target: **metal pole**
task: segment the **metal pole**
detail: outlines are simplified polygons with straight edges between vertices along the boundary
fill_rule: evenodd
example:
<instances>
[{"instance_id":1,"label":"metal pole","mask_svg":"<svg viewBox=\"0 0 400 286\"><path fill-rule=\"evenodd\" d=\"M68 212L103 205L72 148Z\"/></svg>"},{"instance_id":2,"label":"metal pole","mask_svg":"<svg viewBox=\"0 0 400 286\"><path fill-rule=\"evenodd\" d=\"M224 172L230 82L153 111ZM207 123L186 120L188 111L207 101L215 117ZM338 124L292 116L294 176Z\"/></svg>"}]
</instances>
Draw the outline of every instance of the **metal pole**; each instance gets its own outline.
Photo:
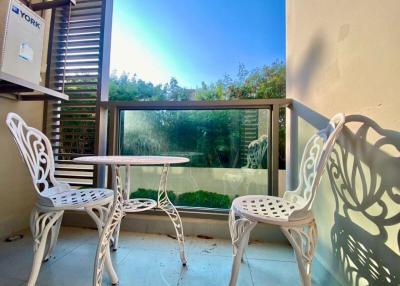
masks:
<instances>
[{"instance_id":1,"label":"metal pole","mask_svg":"<svg viewBox=\"0 0 400 286\"><path fill-rule=\"evenodd\" d=\"M272 147L271 162L270 166L272 166L271 175L271 195L276 196L278 196L279 190L279 111L280 107L278 104L274 104L272 108L271 133L272 137Z\"/></svg>"}]
</instances>

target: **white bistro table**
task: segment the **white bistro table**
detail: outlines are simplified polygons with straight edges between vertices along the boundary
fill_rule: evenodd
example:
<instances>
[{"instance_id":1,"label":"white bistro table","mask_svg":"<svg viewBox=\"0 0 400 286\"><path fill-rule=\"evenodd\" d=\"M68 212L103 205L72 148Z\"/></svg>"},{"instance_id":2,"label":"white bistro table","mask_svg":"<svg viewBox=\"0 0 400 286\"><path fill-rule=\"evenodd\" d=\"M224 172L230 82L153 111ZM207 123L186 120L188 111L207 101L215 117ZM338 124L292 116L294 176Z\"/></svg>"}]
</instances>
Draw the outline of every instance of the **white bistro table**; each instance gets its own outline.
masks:
<instances>
[{"instance_id":1,"label":"white bistro table","mask_svg":"<svg viewBox=\"0 0 400 286\"><path fill-rule=\"evenodd\" d=\"M106 224L103 229L97 251L96 256L94 278L101 283L105 255L105 251L109 245L114 233L113 246L115 251L118 246L119 233L121 221L127 212L138 212L154 208L158 208L164 211L170 218L174 226L180 251L180 258L184 266L187 262L185 253L184 242L184 236L182 222L179 213L169 199L166 188L167 186L167 178L170 165L175 164L188 163L189 159L184 157L162 156L88 156L75 158L74 161L78 163L105 165L111 166L112 178L112 187L115 193L112 208ZM129 199L130 191L130 176L131 166L162 166L161 174L158 192L157 201L150 199ZM125 181L123 185L119 170L121 166L125 166Z\"/></svg>"}]
</instances>

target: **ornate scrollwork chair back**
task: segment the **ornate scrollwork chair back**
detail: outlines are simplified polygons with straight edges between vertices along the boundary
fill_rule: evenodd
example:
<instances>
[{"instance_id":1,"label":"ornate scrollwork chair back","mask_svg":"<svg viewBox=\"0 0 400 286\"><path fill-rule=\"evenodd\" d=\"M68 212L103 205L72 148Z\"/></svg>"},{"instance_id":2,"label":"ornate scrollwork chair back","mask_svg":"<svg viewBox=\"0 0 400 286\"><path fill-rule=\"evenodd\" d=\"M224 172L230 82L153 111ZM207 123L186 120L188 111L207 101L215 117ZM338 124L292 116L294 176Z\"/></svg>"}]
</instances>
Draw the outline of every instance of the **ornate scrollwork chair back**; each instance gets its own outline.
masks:
<instances>
[{"instance_id":1,"label":"ornate scrollwork chair back","mask_svg":"<svg viewBox=\"0 0 400 286\"><path fill-rule=\"evenodd\" d=\"M57 182L54 176L55 172L54 167L54 160L51 145L47 137L40 131L27 125L23 119L18 115L14 113L9 113L7 116L6 122L18 147L18 149L22 158L25 162L31 175L37 194L42 197L41 193L57 184Z\"/></svg>"},{"instance_id":2,"label":"ornate scrollwork chair back","mask_svg":"<svg viewBox=\"0 0 400 286\"><path fill-rule=\"evenodd\" d=\"M248 146L248 151L246 168L259 169L263 168L262 167L262 160L265 154L268 147L268 136L266 135L261 135L258 139L251 141Z\"/></svg>"},{"instance_id":3,"label":"ornate scrollwork chair back","mask_svg":"<svg viewBox=\"0 0 400 286\"><path fill-rule=\"evenodd\" d=\"M297 207L289 216L289 220L303 219L311 210L313 202L315 198L317 189L319 185L329 157L334 146L335 142L343 127L345 122L345 116L342 114L336 114L330 121L327 127L319 131L308 140L303 153L299 174L299 184L295 191L286 191L284 194L284 199L297 205Z\"/></svg>"}]
</instances>

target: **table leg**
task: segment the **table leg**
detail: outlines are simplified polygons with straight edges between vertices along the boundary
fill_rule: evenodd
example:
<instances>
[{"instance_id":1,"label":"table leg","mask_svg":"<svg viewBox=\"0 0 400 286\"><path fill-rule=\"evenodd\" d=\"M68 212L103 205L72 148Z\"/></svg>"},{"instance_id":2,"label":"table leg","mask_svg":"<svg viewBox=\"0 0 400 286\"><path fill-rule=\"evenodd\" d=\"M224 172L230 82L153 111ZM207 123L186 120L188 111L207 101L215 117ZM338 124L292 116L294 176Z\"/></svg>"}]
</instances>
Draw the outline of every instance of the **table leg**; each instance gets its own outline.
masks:
<instances>
[{"instance_id":1,"label":"table leg","mask_svg":"<svg viewBox=\"0 0 400 286\"><path fill-rule=\"evenodd\" d=\"M118 171L118 167L114 165L111 165L112 175L112 184L114 193L113 204L109 213L108 218L103 228L98 245L96 254L94 271L93 276L93 286L98 286L102 284L102 277L104 266L105 261L110 259L109 254L109 246L112 235L115 229L119 224L121 220L123 215L122 202L122 193L119 174ZM119 283L113 281L114 285Z\"/></svg>"},{"instance_id":2,"label":"table leg","mask_svg":"<svg viewBox=\"0 0 400 286\"><path fill-rule=\"evenodd\" d=\"M123 191L123 198L124 202L128 201L129 200L130 190L130 173L131 169L130 165L126 165L125 168L125 185Z\"/></svg>"},{"instance_id":3,"label":"table leg","mask_svg":"<svg viewBox=\"0 0 400 286\"><path fill-rule=\"evenodd\" d=\"M123 189L122 190L122 199L123 205L129 200L130 190L130 165L126 165L125 168L125 185ZM120 229L122 221L122 219L115 229L113 237L113 242L112 247L113 245L113 251L117 251L119 242ZM126 215L125 214L125 213L124 213L122 218Z\"/></svg>"},{"instance_id":4,"label":"table leg","mask_svg":"<svg viewBox=\"0 0 400 286\"><path fill-rule=\"evenodd\" d=\"M173 224L175 229L180 251L180 257L183 265L185 266L187 263L186 254L185 256L184 238L183 227L181 219L179 213L171 202L168 197L166 188L167 186L167 179L169 168L169 164L165 164L162 169L161 177L159 186L157 206L162 210L167 213Z\"/></svg>"}]
</instances>

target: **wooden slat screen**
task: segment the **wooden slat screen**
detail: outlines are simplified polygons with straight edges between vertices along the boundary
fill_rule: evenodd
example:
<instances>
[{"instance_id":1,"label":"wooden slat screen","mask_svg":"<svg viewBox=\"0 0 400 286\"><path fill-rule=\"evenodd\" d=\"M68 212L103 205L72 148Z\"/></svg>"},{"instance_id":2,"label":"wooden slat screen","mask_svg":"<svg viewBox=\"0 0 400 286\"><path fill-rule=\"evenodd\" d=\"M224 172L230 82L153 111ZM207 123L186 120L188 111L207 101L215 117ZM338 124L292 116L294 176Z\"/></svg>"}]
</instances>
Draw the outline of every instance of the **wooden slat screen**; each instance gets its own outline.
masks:
<instances>
[{"instance_id":1,"label":"wooden slat screen","mask_svg":"<svg viewBox=\"0 0 400 286\"><path fill-rule=\"evenodd\" d=\"M45 122L44 129L51 140L55 155L56 165L56 177L61 181L67 182L76 188L92 186L95 184L94 180L95 170L93 166L72 164L72 159L79 156L88 156L97 154L96 149L96 129L99 123L98 119L97 106L101 92L100 78L102 65L101 47L104 28L104 22L102 18L107 0L77 0L76 6L53 9L50 36L47 76L46 80L49 87L59 91L63 91L70 96L70 101L47 101L45 107Z\"/></svg>"}]
</instances>

